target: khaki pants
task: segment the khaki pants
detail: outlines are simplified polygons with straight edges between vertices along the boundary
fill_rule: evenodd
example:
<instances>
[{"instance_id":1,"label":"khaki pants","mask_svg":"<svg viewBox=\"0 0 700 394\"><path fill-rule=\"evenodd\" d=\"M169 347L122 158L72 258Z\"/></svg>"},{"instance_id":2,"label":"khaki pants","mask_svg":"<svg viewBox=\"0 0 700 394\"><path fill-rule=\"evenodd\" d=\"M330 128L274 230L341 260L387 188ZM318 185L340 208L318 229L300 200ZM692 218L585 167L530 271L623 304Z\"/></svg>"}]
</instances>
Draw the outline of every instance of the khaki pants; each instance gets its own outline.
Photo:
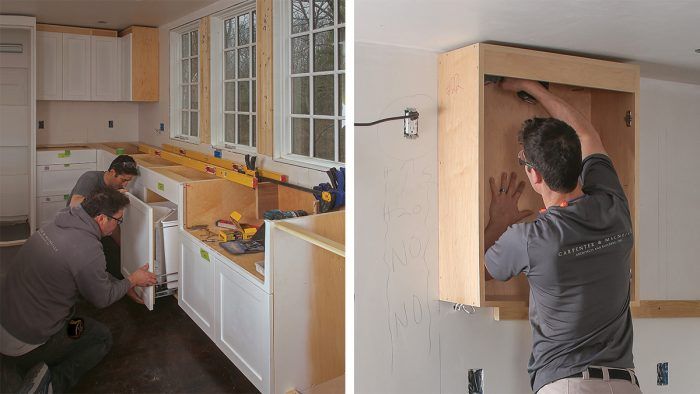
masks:
<instances>
[{"instance_id":1,"label":"khaki pants","mask_svg":"<svg viewBox=\"0 0 700 394\"><path fill-rule=\"evenodd\" d=\"M579 378L564 378L548 384L539 389L537 394L641 394L642 392L638 386L631 382L626 380L577 377ZM604 371L604 376L608 376L606 367L601 367Z\"/></svg>"}]
</instances>

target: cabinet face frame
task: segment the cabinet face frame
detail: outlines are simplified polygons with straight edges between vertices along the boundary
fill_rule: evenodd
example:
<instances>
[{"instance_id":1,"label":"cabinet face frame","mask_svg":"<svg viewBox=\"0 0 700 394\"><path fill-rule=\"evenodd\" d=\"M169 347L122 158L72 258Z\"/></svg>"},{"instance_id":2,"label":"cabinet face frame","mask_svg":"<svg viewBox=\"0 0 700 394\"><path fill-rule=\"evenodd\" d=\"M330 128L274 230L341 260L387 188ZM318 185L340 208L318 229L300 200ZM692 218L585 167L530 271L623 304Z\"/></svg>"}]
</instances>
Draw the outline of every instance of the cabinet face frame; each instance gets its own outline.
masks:
<instances>
[{"instance_id":1,"label":"cabinet face frame","mask_svg":"<svg viewBox=\"0 0 700 394\"><path fill-rule=\"evenodd\" d=\"M483 231L487 223L486 191L489 174L485 174L485 110L484 74L529 79L593 89L592 94L604 94L608 91L631 94L634 141L632 149L634 154L632 195L630 199L630 208L634 224L634 232L639 233L635 202L638 193L639 153L638 119L639 97L639 66L544 52L485 44L475 44L440 55L438 63L439 127L438 139L439 177L439 296L441 300L478 306L525 306L528 298L517 299L489 300L486 292ZM633 261L632 299L634 305L638 300L638 281L636 257ZM638 249L635 243L634 256Z\"/></svg>"}]
</instances>

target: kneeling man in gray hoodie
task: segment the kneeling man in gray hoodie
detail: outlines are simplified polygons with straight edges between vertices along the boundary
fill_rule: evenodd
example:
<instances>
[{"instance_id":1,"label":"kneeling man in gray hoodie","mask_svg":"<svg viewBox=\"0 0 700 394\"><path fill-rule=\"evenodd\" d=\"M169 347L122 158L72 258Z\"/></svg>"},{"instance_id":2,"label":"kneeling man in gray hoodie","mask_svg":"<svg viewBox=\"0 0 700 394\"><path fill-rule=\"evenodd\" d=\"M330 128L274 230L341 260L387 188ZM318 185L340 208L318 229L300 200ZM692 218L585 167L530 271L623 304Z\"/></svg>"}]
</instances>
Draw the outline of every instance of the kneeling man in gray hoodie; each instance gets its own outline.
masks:
<instances>
[{"instance_id":1,"label":"kneeling man in gray hoodie","mask_svg":"<svg viewBox=\"0 0 700 394\"><path fill-rule=\"evenodd\" d=\"M19 371L25 375L25 392L47 392L50 384L55 393L65 392L78 382L82 375L97 364L108 352L112 343L111 333L104 324L89 318L74 319L75 305L79 295L97 307L104 308L119 300L134 286L147 286L156 284L156 276L148 271L147 264L120 281L108 273L100 239L111 234L120 222L129 199L116 189L100 188L91 193L80 205L67 208L59 212L52 223L36 231L20 249L0 289L0 353L15 363Z\"/></svg>"}]
</instances>

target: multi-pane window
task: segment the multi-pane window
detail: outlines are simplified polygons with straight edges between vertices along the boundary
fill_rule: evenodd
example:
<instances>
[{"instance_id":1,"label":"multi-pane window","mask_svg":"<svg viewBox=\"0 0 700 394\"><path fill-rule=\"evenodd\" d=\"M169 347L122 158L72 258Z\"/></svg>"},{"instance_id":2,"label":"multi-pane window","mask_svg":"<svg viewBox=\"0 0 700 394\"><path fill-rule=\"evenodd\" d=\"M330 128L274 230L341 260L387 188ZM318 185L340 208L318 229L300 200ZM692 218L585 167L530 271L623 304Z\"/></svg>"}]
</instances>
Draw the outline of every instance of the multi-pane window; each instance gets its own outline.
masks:
<instances>
[{"instance_id":1,"label":"multi-pane window","mask_svg":"<svg viewBox=\"0 0 700 394\"><path fill-rule=\"evenodd\" d=\"M237 14L223 21L223 113L224 141L225 146L256 147L256 142L256 14L254 9Z\"/></svg>"},{"instance_id":2,"label":"multi-pane window","mask_svg":"<svg viewBox=\"0 0 700 394\"><path fill-rule=\"evenodd\" d=\"M289 15L288 85L290 90L288 95L286 127L285 153L293 157L294 155L337 162L344 162L344 136L345 130L344 117L345 65L344 59L345 35L345 19L344 0L289 0L291 4Z\"/></svg>"},{"instance_id":3,"label":"multi-pane window","mask_svg":"<svg viewBox=\"0 0 700 394\"><path fill-rule=\"evenodd\" d=\"M179 79L180 115L180 129L178 135L185 137L192 137L197 138L199 135L198 125L199 101L199 63L198 30L183 32L180 36L180 48L179 65L180 75Z\"/></svg>"}]
</instances>

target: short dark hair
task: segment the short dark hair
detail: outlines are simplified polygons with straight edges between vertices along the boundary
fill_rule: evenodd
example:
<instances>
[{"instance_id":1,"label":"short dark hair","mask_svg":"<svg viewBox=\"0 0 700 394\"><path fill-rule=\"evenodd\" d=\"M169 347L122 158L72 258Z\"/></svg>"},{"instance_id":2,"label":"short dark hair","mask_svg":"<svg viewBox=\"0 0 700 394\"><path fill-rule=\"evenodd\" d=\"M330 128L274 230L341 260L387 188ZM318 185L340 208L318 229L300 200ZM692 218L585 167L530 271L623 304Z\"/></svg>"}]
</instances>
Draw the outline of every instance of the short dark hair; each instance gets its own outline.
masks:
<instances>
[{"instance_id":1,"label":"short dark hair","mask_svg":"<svg viewBox=\"0 0 700 394\"><path fill-rule=\"evenodd\" d=\"M91 192L87 198L82 201L81 205L86 212L93 218L101 214L112 216L127 206L130 202L129 198L122 193L114 189L107 187L100 187Z\"/></svg>"},{"instance_id":2,"label":"short dark hair","mask_svg":"<svg viewBox=\"0 0 700 394\"><path fill-rule=\"evenodd\" d=\"M518 137L518 141L523 147L526 158L542 176L548 187L556 192L569 192L575 189L582 167L581 146L580 141L574 129L563 121L553 118L534 118L526 120L523 124Z\"/></svg>"},{"instance_id":3,"label":"short dark hair","mask_svg":"<svg viewBox=\"0 0 700 394\"><path fill-rule=\"evenodd\" d=\"M138 167L136 162L131 156L127 155L120 155L115 158L109 166L108 171L115 170L116 175L124 174L138 176Z\"/></svg>"}]
</instances>

